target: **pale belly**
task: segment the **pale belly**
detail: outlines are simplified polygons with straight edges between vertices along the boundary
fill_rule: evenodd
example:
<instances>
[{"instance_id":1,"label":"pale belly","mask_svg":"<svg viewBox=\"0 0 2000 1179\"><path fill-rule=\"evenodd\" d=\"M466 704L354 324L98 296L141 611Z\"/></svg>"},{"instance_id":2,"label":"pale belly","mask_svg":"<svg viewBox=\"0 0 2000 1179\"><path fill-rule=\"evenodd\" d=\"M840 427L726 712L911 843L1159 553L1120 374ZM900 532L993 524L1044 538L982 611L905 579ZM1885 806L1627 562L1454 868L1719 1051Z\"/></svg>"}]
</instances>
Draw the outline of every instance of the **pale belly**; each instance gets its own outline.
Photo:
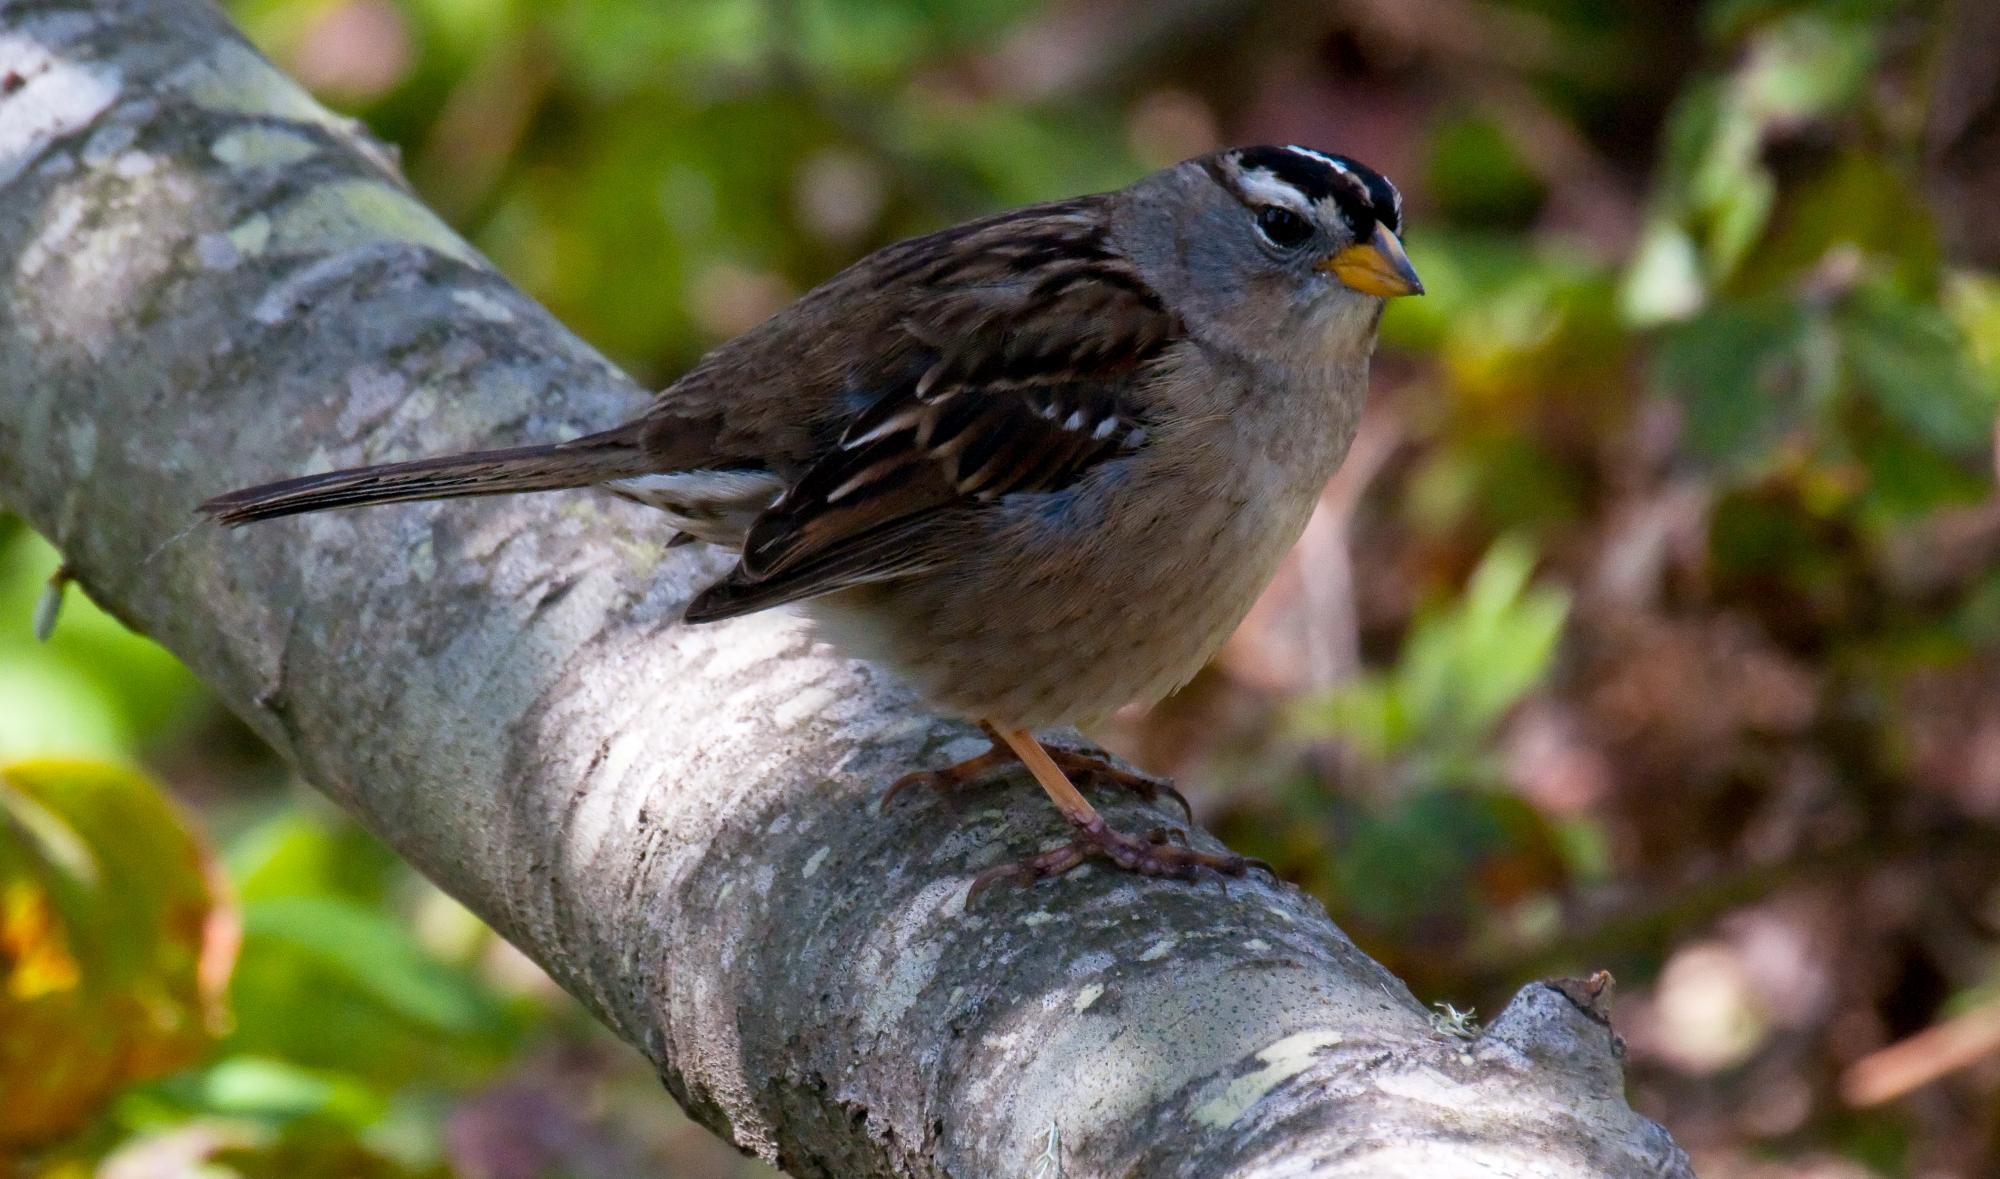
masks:
<instances>
[{"instance_id":1,"label":"pale belly","mask_svg":"<svg viewBox=\"0 0 2000 1179\"><path fill-rule=\"evenodd\" d=\"M1302 530L1317 498L1320 480L1267 464L1212 495L1173 495L1117 485L1083 489L1064 520L1026 513L972 544L937 574L848 590L807 604L807 613L835 646L892 667L939 708L1007 727L1039 728L1092 724L1130 702L1153 703L1182 685L1204 665L1247 613Z\"/></svg>"}]
</instances>

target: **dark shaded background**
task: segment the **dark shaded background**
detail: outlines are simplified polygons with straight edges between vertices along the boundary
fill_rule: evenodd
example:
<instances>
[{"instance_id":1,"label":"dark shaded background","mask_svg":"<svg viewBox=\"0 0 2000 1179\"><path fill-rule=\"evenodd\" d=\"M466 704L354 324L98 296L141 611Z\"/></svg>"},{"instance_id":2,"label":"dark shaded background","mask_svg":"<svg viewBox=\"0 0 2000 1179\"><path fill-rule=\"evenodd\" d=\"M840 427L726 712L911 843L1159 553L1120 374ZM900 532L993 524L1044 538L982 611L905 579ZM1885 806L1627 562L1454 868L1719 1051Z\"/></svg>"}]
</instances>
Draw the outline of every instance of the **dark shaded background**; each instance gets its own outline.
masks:
<instances>
[{"instance_id":1,"label":"dark shaded background","mask_svg":"<svg viewBox=\"0 0 2000 1179\"><path fill-rule=\"evenodd\" d=\"M1637 1106L1668 1124L1710 1179L2000 1176L2000 506L1992 494L2000 364L2000 6L1858 0L1341 0L234 0L244 27L290 72L397 144L421 195L580 333L655 385L875 245L1002 206L1104 187L1225 142L1298 142L1354 154L1394 177L1408 197L1409 249L1432 293L1391 309L1363 434L1291 563L1220 661L1178 697L1100 736L1181 781L1237 848L1273 861L1450 1019L1488 1009L1530 977L1611 969ZM38 1035L71 1045L152 1029L38 1125L0 1123L29 1174L250 1176L709 1177L768 1173L667 1113L655 1081L514 953L300 786L166 656L73 597L53 642L36 645L28 623L51 550L0 516L0 763L53 753L141 769L167 788L229 886L183 871L190 920L133 919L152 957L120 956L92 906L132 905L65 871L45 821L53 813L109 864L132 850L92 844L72 761L0 781L0 1096L27 1083ZM147 780L125 774L103 794L143 810Z\"/></svg>"}]
</instances>

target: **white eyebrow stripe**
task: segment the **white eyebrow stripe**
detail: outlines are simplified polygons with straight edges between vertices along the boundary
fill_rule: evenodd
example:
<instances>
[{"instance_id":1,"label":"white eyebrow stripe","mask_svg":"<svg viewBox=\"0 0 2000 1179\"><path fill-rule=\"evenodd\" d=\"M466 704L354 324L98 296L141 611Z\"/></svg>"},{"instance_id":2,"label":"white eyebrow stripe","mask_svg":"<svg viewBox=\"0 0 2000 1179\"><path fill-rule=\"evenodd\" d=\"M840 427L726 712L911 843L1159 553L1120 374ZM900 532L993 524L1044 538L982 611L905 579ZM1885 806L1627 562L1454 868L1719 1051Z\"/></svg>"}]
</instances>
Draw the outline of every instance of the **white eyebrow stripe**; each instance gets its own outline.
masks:
<instances>
[{"instance_id":1,"label":"white eyebrow stripe","mask_svg":"<svg viewBox=\"0 0 2000 1179\"><path fill-rule=\"evenodd\" d=\"M1344 179L1365 206L1373 207L1374 195L1365 182L1341 161L1317 151L1294 144L1286 144L1285 149L1323 163ZM1331 220L1345 220L1345 215L1334 196L1319 199L1317 204ZM1400 191L1390 185L1393 212L1399 224L1402 216L1402 197Z\"/></svg>"},{"instance_id":2,"label":"white eyebrow stripe","mask_svg":"<svg viewBox=\"0 0 2000 1179\"><path fill-rule=\"evenodd\" d=\"M1294 144L1289 144L1285 147L1290 151L1316 160L1326 165L1342 175L1350 175L1350 169L1340 161L1317 151Z\"/></svg>"},{"instance_id":3,"label":"white eyebrow stripe","mask_svg":"<svg viewBox=\"0 0 2000 1179\"><path fill-rule=\"evenodd\" d=\"M1311 217L1311 208L1304 195L1292 185L1278 178L1267 169L1262 168L1242 169L1238 175L1244 196L1260 201L1283 206L1303 216Z\"/></svg>"}]
</instances>

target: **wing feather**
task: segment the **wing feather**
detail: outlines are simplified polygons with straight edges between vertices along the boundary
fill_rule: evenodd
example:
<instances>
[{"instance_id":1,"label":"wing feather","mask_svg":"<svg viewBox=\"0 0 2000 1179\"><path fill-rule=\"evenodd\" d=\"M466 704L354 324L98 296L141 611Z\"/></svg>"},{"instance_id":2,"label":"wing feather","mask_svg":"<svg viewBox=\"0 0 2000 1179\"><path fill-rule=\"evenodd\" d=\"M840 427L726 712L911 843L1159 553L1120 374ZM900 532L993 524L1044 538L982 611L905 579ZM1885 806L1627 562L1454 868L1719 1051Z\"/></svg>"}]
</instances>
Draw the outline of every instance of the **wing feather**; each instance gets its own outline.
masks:
<instances>
[{"instance_id":1,"label":"wing feather","mask_svg":"<svg viewBox=\"0 0 2000 1179\"><path fill-rule=\"evenodd\" d=\"M1148 365L1182 334L1180 326L1112 244L1087 202L1066 202L922 239L908 247L910 257L890 260L885 273L911 286L901 336L857 376L857 389L872 389L837 436L750 528L737 568L690 606L691 621L725 617L866 582L913 575L931 566L923 538L942 513L983 510L1007 495L1060 490L1099 465L1143 448L1149 423L1133 394Z\"/></svg>"}]
</instances>

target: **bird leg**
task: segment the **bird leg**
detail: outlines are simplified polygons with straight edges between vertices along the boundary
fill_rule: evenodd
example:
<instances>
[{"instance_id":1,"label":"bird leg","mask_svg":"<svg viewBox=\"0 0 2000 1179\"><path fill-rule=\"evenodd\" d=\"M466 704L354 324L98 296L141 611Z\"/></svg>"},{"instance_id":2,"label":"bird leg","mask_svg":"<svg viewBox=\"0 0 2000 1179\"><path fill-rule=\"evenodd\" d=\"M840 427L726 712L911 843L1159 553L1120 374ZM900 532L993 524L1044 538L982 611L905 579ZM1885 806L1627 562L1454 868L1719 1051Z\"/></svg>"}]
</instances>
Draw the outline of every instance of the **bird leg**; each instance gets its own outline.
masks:
<instances>
[{"instance_id":1,"label":"bird leg","mask_svg":"<svg viewBox=\"0 0 2000 1179\"><path fill-rule=\"evenodd\" d=\"M1127 791L1146 801L1153 801L1164 795L1178 805L1189 822L1193 819L1191 803L1170 781L1122 769L1101 757L1079 751L1042 748L1066 775L1089 785L1106 786Z\"/></svg>"},{"instance_id":2,"label":"bird leg","mask_svg":"<svg viewBox=\"0 0 2000 1179\"><path fill-rule=\"evenodd\" d=\"M994 726L981 721L980 729L993 745L987 752L937 770L918 771L901 776L884 794L880 805L885 808L902 792L923 785L943 794L981 780L1022 760ZM1192 810L1187 798L1170 782L1122 769L1105 759L1079 751L1043 748L1065 776L1088 785L1103 786L1127 791L1151 802L1163 795L1175 801L1191 822Z\"/></svg>"},{"instance_id":3,"label":"bird leg","mask_svg":"<svg viewBox=\"0 0 2000 1179\"><path fill-rule=\"evenodd\" d=\"M999 731L998 736L1030 771L1077 833L1071 842L1023 861L988 870L975 879L968 893L968 901L996 881L1008 878L1030 881L1066 873L1094 856L1109 860L1120 869L1143 875L1193 880L1202 867L1230 876L1242 876L1250 867L1270 868L1260 862L1231 854L1216 855L1192 850L1164 829L1156 829L1141 838L1113 830L1069 780L1050 753L1026 730Z\"/></svg>"}]
</instances>

